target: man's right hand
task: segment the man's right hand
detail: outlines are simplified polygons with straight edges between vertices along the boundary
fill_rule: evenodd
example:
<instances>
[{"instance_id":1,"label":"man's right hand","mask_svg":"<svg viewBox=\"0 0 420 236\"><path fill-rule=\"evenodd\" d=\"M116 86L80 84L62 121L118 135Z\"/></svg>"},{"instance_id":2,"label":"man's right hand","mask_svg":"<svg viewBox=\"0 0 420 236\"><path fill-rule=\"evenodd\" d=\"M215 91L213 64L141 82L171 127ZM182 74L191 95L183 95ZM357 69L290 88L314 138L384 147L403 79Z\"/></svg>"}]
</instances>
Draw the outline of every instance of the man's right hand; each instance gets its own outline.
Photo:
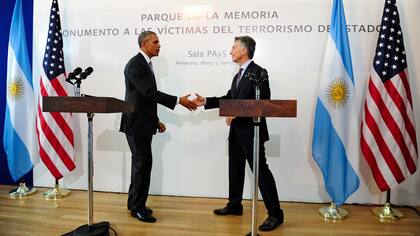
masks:
<instances>
[{"instance_id":1,"label":"man's right hand","mask_svg":"<svg viewBox=\"0 0 420 236\"><path fill-rule=\"evenodd\" d=\"M205 99L205 98L196 93L195 96L196 94L196 98L191 101L197 106L197 107L205 105L206 100Z\"/></svg>"},{"instance_id":2,"label":"man's right hand","mask_svg":"<svg viewBox=\"0 0 420 236\"><path fill-rule=\"evenodd\" d=\"M191 94L187 94L187 95L180 97L179 102L181 105L188 109L188 110L193 111L197 109L197 105L196 105L190 100L188 98L190 95Z\"/></svg>"}]
</instances>

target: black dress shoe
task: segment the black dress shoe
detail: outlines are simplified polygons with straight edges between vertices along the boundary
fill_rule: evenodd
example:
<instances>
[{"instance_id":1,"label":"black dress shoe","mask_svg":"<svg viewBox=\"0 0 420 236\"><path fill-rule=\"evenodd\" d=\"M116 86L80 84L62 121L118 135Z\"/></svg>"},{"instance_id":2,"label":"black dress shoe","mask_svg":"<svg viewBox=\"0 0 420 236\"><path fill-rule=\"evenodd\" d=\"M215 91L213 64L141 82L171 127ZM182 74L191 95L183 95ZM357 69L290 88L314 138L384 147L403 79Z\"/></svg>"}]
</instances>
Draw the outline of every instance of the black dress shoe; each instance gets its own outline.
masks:
<instances>
[{"instance_id":1,"label":"black dress shoe","mask_svg":"<svg viewBox=\"0 0 420 236\"><path fill-rule=\"evenodd\" d=\"M261 231L269 231L274 230L277 226L282 224L283 223L283 219L282 217L278 217L268 216L268 218L257 228Z\"/></svg>"},{"instance_id":2,"label":"black dress shoe","mask_svg":"<svg viewBox=\"0 0 420 236\"><path fill-rule=\"evenodd\" d=\"M141 221L146 222L152 223L156 222L156 218L146 210L147 211L140 212L142 211L131 211L131 217L132 215L135 219L136 218Z\"/></svg>"},{"instance_id":3,"label":"black dress shoe","mask_svg":"<svg viewBox=\"0 0 420 236\"><path fill-rule=\"evenodd\" d=\"M230 206L226 206L226 207L218 209L216 209L212 212L217 215L242 215L243 213L243 208L242 206L235 208L234 208Z\"/></svg>"},{"instance_id":4,"label":"black dress shoe","mask_svg":"<svg viewBox=\"0 0 420 236\"><path fill-rule=\"evenodd\" d=\"M151 208L147 207L146 208L146 212L147 210L150 215L151 213L152 215L153 211ZM128 210L132 210L128 207L127 208Z\"/></svg>"}]
</instances>

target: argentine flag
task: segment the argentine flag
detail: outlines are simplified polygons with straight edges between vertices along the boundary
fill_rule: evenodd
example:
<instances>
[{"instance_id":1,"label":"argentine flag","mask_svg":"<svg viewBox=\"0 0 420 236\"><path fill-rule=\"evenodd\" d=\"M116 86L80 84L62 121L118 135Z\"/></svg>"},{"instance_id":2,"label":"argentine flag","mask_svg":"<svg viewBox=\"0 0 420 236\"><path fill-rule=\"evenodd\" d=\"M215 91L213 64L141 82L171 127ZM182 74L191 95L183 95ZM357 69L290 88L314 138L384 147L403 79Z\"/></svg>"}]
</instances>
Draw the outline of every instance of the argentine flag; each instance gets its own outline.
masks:
<instances>
[{"instance_id":1,"label":"argentine flag","mask_svg":"<svg viewBox=\"0 0 420 236\"><path fill-rule=\"evenodd\" d=\"M342 0L334 0L331 21L331 29L329 34L321 76L315 114L312 150L312 154L323 174L326 190L334 203L338 206L342 205L346 200L359 186L359 180L354 170L350 161L350 147L358 147L357 133L359 129L356 122L360 119L356 115L356 104L354 80L348 37L346 29L346 23Z\"/></svg>"},{"instance_id":2,"label":"argentine flag","mask_svg":"<svg viewBox=\"0 0 420 236\"><path fill-rule=\"evenodd\" d=\"M38 144L36 134L36 108L35 99L32 82L31 68L29 60L26 42L22 9L22 0L17 0L15 4L10 31L8 51L8 57L6 93L6 108L3 140L9 168L12 177L15 182L29 172L38 161Z\"/></svg>"}]
</instances>

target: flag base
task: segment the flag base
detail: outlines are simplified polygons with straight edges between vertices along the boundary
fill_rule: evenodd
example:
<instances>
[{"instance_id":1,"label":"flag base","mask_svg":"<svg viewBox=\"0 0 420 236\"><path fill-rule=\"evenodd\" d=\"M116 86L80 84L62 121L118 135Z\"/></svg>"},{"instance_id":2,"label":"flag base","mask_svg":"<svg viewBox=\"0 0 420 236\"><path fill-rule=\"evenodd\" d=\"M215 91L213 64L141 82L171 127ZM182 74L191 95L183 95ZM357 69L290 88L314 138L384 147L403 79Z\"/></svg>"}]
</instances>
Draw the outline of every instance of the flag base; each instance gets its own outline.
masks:
<instances>
[{"instance_id":1,"label":"flag base","mask_svg":"<svg viewBox=\"0 0 420 236\"><path fill-rule=\"evenodd\" d=\"M50 200L54 200L66 197L67 196L71 193L70 192L69 190L60 188L58 184L57 185L56 183L54 188L47 191L43 193L44 199Z\"/></svg>"},{"instance_id":2,"label":"flag base","mask_svg":"<svg viewBox=\"0 0 420 236\"><path fill-rule=\"evenodd\" d=\"M110 223L106 221L102 221L104 222L95 223L90 226L87 224L80 226L76 229L72 231L62 235L63 236L109 236Z\"/></svg>"},{"instance_id":3,"label":"flag base","mask_svg":"<svg viewBox=\"0 0 420 236\"><path fill-rule=\"evenodd\" d=\"M402 212L396 209L394 209L392 208L390 203L385 203L385 206L381 207L377 207L373 209L372 210L373 214L378 217L381 221L394 220L398 220L402 218L404 216Z\"/></svg>"},{"instance_id":4,"label":"flag base","mask_svg":"<svg viewBox=\"0 0 420 236\"><path fill-rule=\"evenodd\" d=\"M319 210L319 215L325 218L325 219L336 220L340 220L345 218L348 216L348 212L344 209L336 206L336 204L332 203L331 204L331 205L327 207L321 207Z\"/></svg>"},{"instance_id":5,"label":"flag base","mask_svg":"<svg viewBox=\"0 0 420 236\"><path fill-rule=\"evenodd\" d=\"M18 185L20 186L16 189L11 190L9 193L9 197L13 199L20 198L24 198L32 195L37 191L36 188L28 188L24 182L22 182Z\"/></svg>"}]
</instances>

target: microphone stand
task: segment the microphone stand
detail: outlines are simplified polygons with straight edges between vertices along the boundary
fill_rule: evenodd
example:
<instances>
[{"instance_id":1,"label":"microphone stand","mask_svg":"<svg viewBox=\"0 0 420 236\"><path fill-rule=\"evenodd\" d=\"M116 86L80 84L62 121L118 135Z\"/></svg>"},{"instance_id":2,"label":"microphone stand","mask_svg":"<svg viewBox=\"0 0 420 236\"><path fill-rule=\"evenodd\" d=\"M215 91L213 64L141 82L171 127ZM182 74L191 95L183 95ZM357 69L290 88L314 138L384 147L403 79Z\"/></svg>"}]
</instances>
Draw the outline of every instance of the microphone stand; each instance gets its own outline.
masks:
<instances>
[{"instance_id":1,"label":"microphone stand","mask_svg":"<svg viewBox=\"0 0 420 236\"><path fill-rule=\"evenodd\" d=\"M68 233L64 236L96 236L109 235L110 224L108 221L104 221L97 223L93 223L93 121L94 113L88 111L87 115L88 121L88 224L83 225ZM75 82L71 84L76 85L76 97L82 97L80 93L80 87L82 79L84 79L89 75L81 73L84 75L79 75L79 77L75 77ZM83 96L89 97L89 95L83 95Z\"/></svg>"},{"instance_id":2,"label":"microphone stand","mask_svg":"<svg viewBox=\"0 0 420 236\"><path fill-rule=\"evenodd\" d=\"M252 219L251 232L245 236L260 236L257 232L257 227L258 205L258 199L259 167L259 152L260 148L259 133L261 117L253 117L254 126L254 130L253 151L253 183L252 214ZM260 87L264 81L268 79L268 76L266 70L263 70L259 78L258 78L252 73L247 74L248 79L254 83L255 87L255 99L260 101Z\"/></svg>"},{"instance_id":3,"label":"microphone stand","mask_svg":"<svg viewBox=\"0 0 420 236\"><path fill-rule=\"evenodd\" d=\"M81 83L81 79L79 78L77 78L74 84L76 85L76 92L75 96L77 97L81 97L80 88Z\"/></svg>"}]
</instances>

